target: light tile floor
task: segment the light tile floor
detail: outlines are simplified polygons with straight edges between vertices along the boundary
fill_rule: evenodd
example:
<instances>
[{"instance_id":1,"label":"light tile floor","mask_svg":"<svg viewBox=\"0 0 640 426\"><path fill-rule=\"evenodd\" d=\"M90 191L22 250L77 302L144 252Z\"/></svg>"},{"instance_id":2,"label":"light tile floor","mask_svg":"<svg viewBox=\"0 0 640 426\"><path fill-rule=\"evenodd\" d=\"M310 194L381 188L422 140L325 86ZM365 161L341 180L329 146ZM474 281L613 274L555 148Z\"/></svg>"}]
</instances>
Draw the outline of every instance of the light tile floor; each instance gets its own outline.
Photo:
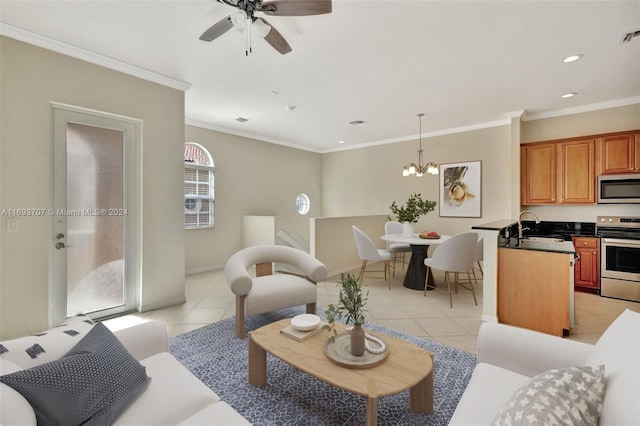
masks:
<instances>
[{"instance_id":1,"label":"light tile floor","mask_svg":"<svg viewBox=\"0 0 640 426\"><path fill-rule=\"evenodd\" d=\"M471 293L465 290L453 295L453 308L449 307L448 293L430 290L425 298L422 291L411 290L402 286L403 272L399 268L391 282L391 290L383 279L365 278L365 286L369 293L367 321L406 332L413 335L423 337L476 354L477 335L482 315L482 281L476 288L478 306L474 305ZM140 321L154 319L162 320L167 326L171 337L235 315L235 299L224 279L222 269L186 276L186 303L144 313L137 313L107 320L110 329L118 329ZM604 298L591 294L575 292L575 327L568 338L593 344L617 316L627 308L640 312L640 303ZM337 275L318 285L318 306L324 308L330 303L337 303L338 291L336 285ZM443 283L443 275L436 272L436 283Z\"/></svg>"}]
</instances>

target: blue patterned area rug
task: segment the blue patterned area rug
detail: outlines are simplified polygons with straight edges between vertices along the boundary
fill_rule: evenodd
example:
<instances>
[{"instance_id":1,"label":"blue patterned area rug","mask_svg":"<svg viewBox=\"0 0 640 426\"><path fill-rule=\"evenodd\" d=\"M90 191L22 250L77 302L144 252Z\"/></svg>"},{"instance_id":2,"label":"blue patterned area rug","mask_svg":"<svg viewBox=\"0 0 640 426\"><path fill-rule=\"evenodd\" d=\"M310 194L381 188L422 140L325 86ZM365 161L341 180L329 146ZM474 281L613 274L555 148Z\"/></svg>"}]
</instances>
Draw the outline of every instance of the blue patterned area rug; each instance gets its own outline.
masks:
<instances>
[{"instance_id":1,"label":"blue patterned area rug","mask_svg":"<svg viewBox=\"0 0 640 426\"><path fill-rule=\"evenodd\" d=\"M336 388L299 371L269 354L267 362L267 387L259 388L248 384L247 363L247 338L241 340L236 338L234 317L170 338L170 352L196 376L254 425L362 425L366 423L366 399ZM447 425L467 385L476 362L476 357L466 352L434 342L374 324L367 324L367 328L406 340L434 353L434 415L414 413L409 410L408 391L381 398L378 402L378 425ZM246 325L250 331L272 322L304 313L304 307L299 307L248 317Z\"/></svg>"}]
</instances>

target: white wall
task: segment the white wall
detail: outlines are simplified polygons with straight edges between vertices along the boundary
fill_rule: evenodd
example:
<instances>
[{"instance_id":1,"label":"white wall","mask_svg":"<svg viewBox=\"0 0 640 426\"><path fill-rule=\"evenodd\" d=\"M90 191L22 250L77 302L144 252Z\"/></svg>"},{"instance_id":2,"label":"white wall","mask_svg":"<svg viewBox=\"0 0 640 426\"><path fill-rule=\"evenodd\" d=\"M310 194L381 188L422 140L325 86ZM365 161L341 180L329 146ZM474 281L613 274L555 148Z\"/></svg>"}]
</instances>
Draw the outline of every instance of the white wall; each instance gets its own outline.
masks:
<instances>
[{"instance_id":1,"label":"white wall","mask_svg":"<svg viewBox=\"0 0 640 426\"><path fill-rule=\"evenodd\" d=\"M323 202L321 188L321 155L310 152L188 125L186 129L186 141L199 143L209 151L213 158L216 169L215 176L215 227L207 229L184 230L186 249L186 269L189 273L222 268L228 258L242 247L242 216L248 215L265 216L279 216L309 242L309 218L320 216ZM306 193L310 199L310 212L306 215L299 215L295 208L295 198L300 193Z\"/></svg>"},{"instance_id":2,"label":"white wall","mask_svg":"<svg viewBox=\"0 0 640 426\"><path fill-rule=\"evenodd\" d=\"M417 161L418 140L324 154L322 160L323 216L392 215L389 207L393 201L403 205L411 193L420 192L424 199L439 200L439 176L428 175L420 178L413 176L403 177L401 172L404 164ZM482 160L482 218L455 218L439 216L439 206L432 212L422 217L415 226L416 231L435 230L444 234L453 234L468 230L474 225L509 218L513 184L518 186L520 182L511 182L509 178L511 171L511 126L500 126L485 129L422 139L425 161L434 161L441 164L477 160Z\"/></svg>"},{"instance_id":3,"label":"white wall","mask_svg":"<svg viewBox=\"0 0 640 426\"><path fill-rule=\"evenodd\" d=\"M0 37L0 119L1 123L0 136L0 208L51 208L51 131L50 100L140 119L143 123L143 176L142 283L140 303L144 309L163 306L184 300L184 241L182 192L184 127L184 93L8 38ZM53 241L50 229L51 217L24 217L19 219L19 232L7 233L7 216L2 216L0 223L0 338L8 338L47 328L49 324L49 256Z\"/></svg>"}]
</instances>

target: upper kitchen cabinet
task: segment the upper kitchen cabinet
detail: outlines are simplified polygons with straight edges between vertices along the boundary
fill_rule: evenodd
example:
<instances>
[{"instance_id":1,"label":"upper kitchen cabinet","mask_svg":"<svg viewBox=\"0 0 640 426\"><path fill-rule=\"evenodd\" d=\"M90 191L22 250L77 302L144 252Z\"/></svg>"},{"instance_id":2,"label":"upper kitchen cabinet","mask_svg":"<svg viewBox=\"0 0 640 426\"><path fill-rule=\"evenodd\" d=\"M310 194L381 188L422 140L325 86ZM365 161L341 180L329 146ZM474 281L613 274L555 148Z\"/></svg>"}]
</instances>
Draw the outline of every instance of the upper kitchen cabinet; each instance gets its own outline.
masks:
<instances>
[{"instance_id":1,"label":"upper kitchen cabinet","mask_svg":"<svg viewBox=\"0 0 640 426\"><path fill-rule=\"evenodd\" d=\"M599 139L600 154L601 162L601 174L614 174L635 173L640 172L640 134L637 133L633 134L628 133L614 135L604 136Z\"/></svg>"},{"instance_id":2,"label":"upper kitchen cabinet","mask_svg":"<svg viewBox=\"0 0 640 426\"><path fill-rule=\"evenodd\" d=\"M596 202L595 171L595 139L587 139L560 143L561 173L561 196L560 203L570 204L574 203L587 204Z\"/></svg>"},{"instance_id":3,"label":"upper kitchen cabinet","mask_svg":"<svg viewBox=\"0 0 640 426\"><path fill-rule=\"evenodd\" d=\"M521 203L525 205L546 204L591 204L596 202L595 181L595 139L570 139L545 143L521 144Z\"/></svg>"},{"instance_id":4,"label":"upper kitchen cabinet","mask_svg":"<svg viewBox=\"0 0 640 426\"><path fill-rule=\"evenodd\" d=\"M526 205L533 204L551 204L556 202L557 178L556 179L557 167L557 161L556 144L550 143L539 144L521 145L521 203Z\"/></svg>"}]
</instances>

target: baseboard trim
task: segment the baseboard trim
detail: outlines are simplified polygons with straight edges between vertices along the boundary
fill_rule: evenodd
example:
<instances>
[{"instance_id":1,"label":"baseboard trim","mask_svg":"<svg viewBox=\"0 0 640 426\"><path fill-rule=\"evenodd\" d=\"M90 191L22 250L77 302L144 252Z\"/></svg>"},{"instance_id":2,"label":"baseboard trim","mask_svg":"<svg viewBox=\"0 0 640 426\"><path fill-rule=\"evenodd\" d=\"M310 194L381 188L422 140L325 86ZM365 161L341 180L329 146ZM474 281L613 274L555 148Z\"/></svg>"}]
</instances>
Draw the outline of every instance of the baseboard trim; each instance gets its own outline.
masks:
<instances>
[{"instance_id":1,"label":"baseboard trim","mask_svg":"<svg viewBox=\"0 0 640 426\"><path fill-rule=\"evenodd\" d=\"M190 275L200 273L213 271L223 269L225 265L214 265L212 266L202 267L200 268L190 269L185 272L186 275Z\"/></svg>"},{"instance_id":2,"label":"baseboard trim","mask_svg":"<svg viewBox=\"0 0 640 426\"><path fill-rule=\"evenodd\" d=\"M361 263L360 263L353 265L349 265L332 271L328 271L328 277L344 273L351 271L355 269L359 269L361 267ZM371 263L372 266L375 263Z\"/></svg>"},{"instance_id":3,"label":"baseboard trim","mask_svg":"<svg viewBox=\"0 0 640 426\"><path fill-rule=\"evenodd\" d=\"M482 316L482 320L483 322L498 323L498 319L497 316L484 314Z\"/></svg>"},{"instance_id":4,"label":"baseboard trim","mask_svg":"<svg viewBox=\"0 0 640 426\"><path fill-rule=\"evenodd\" d=\"M187 298L183 296L165 301L147 305L140 305L137 310L141 313L147 312L159 309L164 308L178 304L185 303Z\"/></svg>"}]
</instances>

